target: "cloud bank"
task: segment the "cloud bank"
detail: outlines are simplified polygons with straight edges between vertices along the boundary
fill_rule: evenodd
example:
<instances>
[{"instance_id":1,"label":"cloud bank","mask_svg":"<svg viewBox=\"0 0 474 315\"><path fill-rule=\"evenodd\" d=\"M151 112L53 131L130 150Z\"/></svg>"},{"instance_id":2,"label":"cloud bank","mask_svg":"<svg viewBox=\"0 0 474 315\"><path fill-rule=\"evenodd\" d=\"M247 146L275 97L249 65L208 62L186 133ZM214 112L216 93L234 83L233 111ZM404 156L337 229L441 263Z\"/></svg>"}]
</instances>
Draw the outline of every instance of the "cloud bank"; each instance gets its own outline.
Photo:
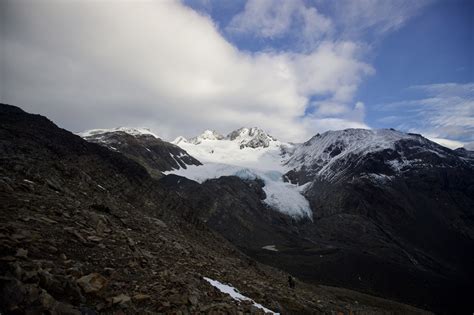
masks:
<instances>
[{"instance_id":1,"label":"cloud bank","mask_svg":"<svg viewBox=\"0 0 474 315\"><path fill-rule=\"evenodd\" d=\"M414 86L409 89L423 94L421 98L402 101L383 105L381 110L396 110L397 114L389 117L390 122L399 129L422 134L434 141L451 148L455 148L462 147L465 143L470 149L474 140L474 83L444 83L440 84L435 84Z\"/></svg>"},{"instance_id":2,"label":"cloud bank","mask_svg":"<svg viewBox=\"0 0 474 315\"><path fill-rule=\"evenodd\" d=\"M330 2L331 6L330 8L338 24L338 30L342 33L344 37L350 37L359 36L364 33L368 33L373 36L380 36L399 29L411 18L415 16L425 7L434 1L434 0L363 0L339 0Z\"/></svg>"},{"instance_id":3,"label":"cloud bank","mask_svg":"<svg viewBox=\"0 0 474 315\"><path fill-rule=\"evenodd\" d=\"M0 101L18 105L29 111L47 115L61 126L74 131L122 126L146 126L167 140L179 135L192 136L206 129L215 129L224 133L242 126L259 126L284 141L303 141L317 132L347 128L368 128L365 119L366 105L355 98L358 87L366 77L374 74L375 70L366 60L368 45L360 41L362 33L384 34L397 29L426 5L428 1L339 1L326 3L324 13L302 0L286 1L251 0L220 30L208 15L199 13L176 1L6 1L0 2L2 25L0 52L1 74ZM422 100L405 101L402 107L409 108L425 121L423 126L403 123L392 117L391 126L397 123L400 128L422 132L439 141L461 139L465 142L472 142L472 96L459 96L468 86L432 85L416 87L432 96ZM225 35L245 36L266 41L270 44L275 40L285 39L293 49L268 47L258 53L239 50ZM447 104L456 110L446 110Z\"/></svg>"},{"instance_id":4,"label":"cloud bank","mask_svg":"<svg viewBox=\"0 0 474 315\"><path fill-rule=\"evenodd\" d=\"M318 41L333 31L333 23L331 19L323 15L314 7L306 6L302 0L295 0L291 1L281 0L249 0L246 4L244 10L240 13L234 16L226 28L226 31L232 34L242 35L246 35L250 34L257 38L276 39L290 35L301 48L311 49L316 45Z\"/></svg>"},{"instance_id":5,"label":"cloud bank","mask_svg":"<svg viewBox=\"0 0 474 315\"><path fill-rule=\"evenodd\" d=\"M225 39L209 17L201 15L178 2L167 1L103 2L68 2L8 1L1 4L5 19L2 40L3 89L0 96L2 101L21 106L27 110L47 115L64 127L77 131L90 128L106 128L121 125L134 125L147 126L167 139L180 134L191 135L207 128L213 128L224 132L245 125L257 125L286 140L302 141L317 131L353 126L366 126L352 98L361 80L375 70L361 59L361 46L354 42L324 40L309 52L288 52L268 51L253 53L240 51ZM320 95L323 101L316 105L320 110L308 115L304 115L313 95ZM343 111L328 116L323 109L323 103L343 107ZM278 36L279 28L270 25L264 36ZM318 14L313 10L298 12L301 16ZM321 17L322 24L330 23Z\"/></svg>"}]
</instances>

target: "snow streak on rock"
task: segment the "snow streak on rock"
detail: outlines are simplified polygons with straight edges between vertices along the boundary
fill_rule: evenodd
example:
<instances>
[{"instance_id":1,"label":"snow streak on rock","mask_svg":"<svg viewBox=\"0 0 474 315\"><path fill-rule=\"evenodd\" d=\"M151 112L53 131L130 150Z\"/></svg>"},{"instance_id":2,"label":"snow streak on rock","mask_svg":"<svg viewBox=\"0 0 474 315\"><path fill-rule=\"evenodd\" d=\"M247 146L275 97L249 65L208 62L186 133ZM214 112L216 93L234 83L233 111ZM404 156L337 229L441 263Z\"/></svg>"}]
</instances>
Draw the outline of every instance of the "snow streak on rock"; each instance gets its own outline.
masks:
<instances>
[{"instance_id":1,"label":"snow streak on rock","mask_svg":"<svg viewBox=\"0 0 474 315\"><path fill-rule=\"evenodd\" d=\"M213 280L209 278L205 277L204 278L205 280L220 291L229 295L235 300L240 301L251 301L256 308L262 309L265 313L276 314L280 314L274 312L249 298L245 296L238 292L238 290L233 287L229 285L224 284L216 280Z\"/></svg>"}]
</instances>

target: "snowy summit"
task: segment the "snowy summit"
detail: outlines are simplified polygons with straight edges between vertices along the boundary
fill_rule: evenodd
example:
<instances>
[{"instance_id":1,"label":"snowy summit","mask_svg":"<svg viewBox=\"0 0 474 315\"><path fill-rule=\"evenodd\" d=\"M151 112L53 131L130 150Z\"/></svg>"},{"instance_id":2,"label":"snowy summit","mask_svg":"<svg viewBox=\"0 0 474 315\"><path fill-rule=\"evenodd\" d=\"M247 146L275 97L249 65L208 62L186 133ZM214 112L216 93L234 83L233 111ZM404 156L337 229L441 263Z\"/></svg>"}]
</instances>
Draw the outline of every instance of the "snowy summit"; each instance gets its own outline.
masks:
<instances>
[{"instance_id":1,"label":"snowy summit","mask_svg":"<svg viewBox=\"0 0 474 315\"><path fill-rule=\"evenodd\" d=\"M288 152L293 151L293 145L279 141L258 127L248 128L243 127L231 132L225 138L215 131L206 130L199 136L187 140L183 137L176 138L173 143L179 146L202 163L202 166L191 166L186 169L181 169L168 172L185 177L199 182L203 182L208 179L217 178L224 176L237 176L243 179L261 179L265 183L264 190L267 196L264 202L272 208L297 218L306 217L312 218L312 214L308 202L301 193L301 187L284 181L283 176L289 169L284 165L289 156Z\"/></svg>"},{"instance_id":2,"label":"snowy summit","mask_svg":"<svg viewBox=\"0 0 474 315\"><path fill-rule=\"evenodd\" d=\"M106 129L96 129L88 130L77 134L83 138L94 137L109 133L121 132L134 136L148 135L156 138L160 138L155 134L148 128L144 128L124 127L116 127L118 128Z\"/></svg>"}]
</instances>

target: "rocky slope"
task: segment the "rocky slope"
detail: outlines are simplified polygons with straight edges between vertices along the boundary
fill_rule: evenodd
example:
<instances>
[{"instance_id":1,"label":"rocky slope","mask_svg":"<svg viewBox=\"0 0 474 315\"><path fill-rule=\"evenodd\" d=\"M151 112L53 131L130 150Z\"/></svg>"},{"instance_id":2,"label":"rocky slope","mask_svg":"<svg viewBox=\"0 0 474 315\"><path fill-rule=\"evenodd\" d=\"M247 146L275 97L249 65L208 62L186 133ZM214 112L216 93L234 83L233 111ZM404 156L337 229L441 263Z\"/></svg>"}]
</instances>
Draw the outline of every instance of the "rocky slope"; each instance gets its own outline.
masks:
<instances>
[{"instance_id":1,"label":"rocky slope","mask_svg":"<svg viewBox=\"0 0 474 315\"><path fill-rule=\"evenodd\" d=\"M265 148L269 147L271 142L277 140L261 129L256 127L250 128L245 128L245 127L234 131L229 134L227 138L232 141L236 141L240 144L240 148L248 147L251 148L256 148L261 147Z\"/></svg>"},{"instance_id":2,"label":"rocky slope","mask_svg":"<svg viewBox=\"0 0 474 315\"><path fill-rule=\"evenodd\" d=\"M254 163L249 165L256 168L263 164L271 165L281 171L288 168L284 178L304 188L304 195L311 205L312 219L296 219L280 211L273 211L263 204L266 183L249 180L247 172L234 174L243 178L248 188L228 178L215 178L199 185L175 179L166 181L183 195L203 205L210 205L204 216L209 226L217 230L251 256L264 262L282 268L310 281L348 287L388 297L445 313L469 311L473 306L466 294L471 291L474 277L470 266L474 260L474 163L469 151L447 149L415 134L407 134L392 130L373 130L349 129L317 135L304 144L293 146L280 166L267 163ZM209 140L189 149L204 157L213 156L196 148L208 146L208 151L223 157L228 156L229 148L219 145L222 141ZM252 158L246 158L247 150L253 154L253 158L261 162L259 149L241 148L242 160L229 159L229 163L245 167ZM196 174L187 172L176 173L196 179ZM212 191L220 191L217 197L212 195Z\"/></svg>"},{"instance_id":3,"label":"rocky slope","mask_svg":"<svg viewBox=\"0 0 474 315\"><path fill-rule=\"evenodd\" d=\"M16 107L0 104L0 111L0 218L0 312L7 314L40 313L58 314L133 313L262 313L251 301L237 301L212 286L204 277L231 284L247 296L271 310L286 313L348 313L369 314L385 312L424 313L421 310L344 289L311 285L298 281L295 290L287 286L287 274L253 261L217 234L208 229L199 217L199 211L191 200L168 188L163 182L166 177L157 182L141 165L119 153L86 141L57 127L43 116L28 114Z\"/></svg>"},{"instance_id":4,"label":"rocky slope","mask_svg":"<svg viewBox=\"0 0 474 315\"><path fill-rule=\"evenodd\" d=\"M160 172L183 168L186 169L187 165L201 165L201 163L181 148L168 142L162 140L146 129L128 128L123 128L111 129L99 129L87 131L79 134L83 138L88 141L102 145L114 151L119 152L141 164L153 177L159 178L164 175Z\"/></svg>"}]
</instances>

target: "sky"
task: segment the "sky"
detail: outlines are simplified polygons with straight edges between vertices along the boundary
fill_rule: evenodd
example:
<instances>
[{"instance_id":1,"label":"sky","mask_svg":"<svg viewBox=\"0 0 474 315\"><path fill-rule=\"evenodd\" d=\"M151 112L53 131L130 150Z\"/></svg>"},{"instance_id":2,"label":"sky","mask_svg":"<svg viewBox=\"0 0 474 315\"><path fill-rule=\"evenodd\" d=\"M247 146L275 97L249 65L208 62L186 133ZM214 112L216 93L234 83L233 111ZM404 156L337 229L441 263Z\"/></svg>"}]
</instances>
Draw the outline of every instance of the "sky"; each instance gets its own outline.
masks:
<instances>
[{"instance_id":1,"label":"sky","mask_svg":"<svg viewBox=\"0 0 474 315\"><path fill-rule=\"evenodd\" d=\"M180 135L187 137L196 135L207 129L214 129L224 134L243 126L259 126L283 141L303 142L318 132L348 128L391 128L418 133L451 148L463 147L474 149L474 1L450 0L190 0L177 1L21 0L0 0L0 102L19 106L27 111L47 116L61 127L76 132L97 128L111 128L119 126L147 127L168 141Z\"/></svg>"}]
</instances>

